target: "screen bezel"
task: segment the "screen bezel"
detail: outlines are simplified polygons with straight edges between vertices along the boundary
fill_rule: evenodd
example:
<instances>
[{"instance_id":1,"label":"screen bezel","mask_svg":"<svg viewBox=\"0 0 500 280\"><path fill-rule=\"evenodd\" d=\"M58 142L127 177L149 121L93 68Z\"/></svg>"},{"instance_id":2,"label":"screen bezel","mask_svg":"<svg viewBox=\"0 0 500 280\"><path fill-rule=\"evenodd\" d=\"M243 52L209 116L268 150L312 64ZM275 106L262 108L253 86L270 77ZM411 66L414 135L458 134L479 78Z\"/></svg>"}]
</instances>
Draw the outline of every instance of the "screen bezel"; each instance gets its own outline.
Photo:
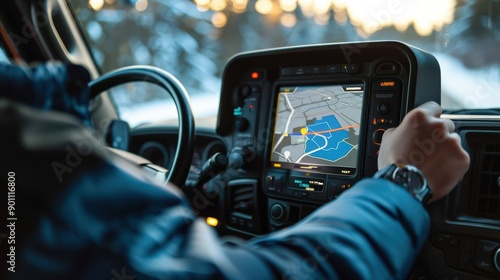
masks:
<instances>
[{"instance_id":1,"label":"screen bezel","mask_svg":"<svg viewBox=\"0 0 500 280\"><path fill-rule=\"evenodd\" d=\"M266 162L269 168L293 171L299 171L309 173L320 173L338 176L344 178L353 178L362 173L362 168L364 165L364 160L366 145L366 130L369 124L367 118L370 99L370 86L369 79L365 77L358 77L354 78L318 79L300 79L288 80L282 79L275 82L273 86L272 107L273 108L269 115L270 132L267 141L268 142ZM339 167L330 165L312 164L309 163L305 164L287 163L271 160L275 134L276 119L278 108L278 104L280 88L287 87L293 87L316 86L320 87L349 85L358 84L364 85L364 89L360 121L360 132L358 142L358 149L356 161L356 167Z\"/></svg>"}]
</instances>

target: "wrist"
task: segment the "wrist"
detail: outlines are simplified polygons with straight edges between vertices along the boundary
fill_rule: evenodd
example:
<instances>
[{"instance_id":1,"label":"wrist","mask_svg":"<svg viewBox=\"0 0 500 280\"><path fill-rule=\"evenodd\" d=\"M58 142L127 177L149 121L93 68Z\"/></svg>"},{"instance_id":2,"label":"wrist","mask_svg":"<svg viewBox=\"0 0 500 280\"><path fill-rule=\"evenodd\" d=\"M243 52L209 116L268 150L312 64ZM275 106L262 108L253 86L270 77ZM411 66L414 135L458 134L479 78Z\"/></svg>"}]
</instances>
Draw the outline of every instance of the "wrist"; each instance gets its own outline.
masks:
<instances>
[{"instance_id":1,"label":"wrist","mask_svg":"<svg viewBox=\"0 0 500 280\"><path fill-rule=\"evenodd\" d=\"M405 189L416 199L425 205L431 199L432 195L432 190L428 185L425 177L421 171L416 167L411 165L401 164L391 164L378 171L374 176L374 178L383 178L388 180Z\"/></svg>"}]
</instances>

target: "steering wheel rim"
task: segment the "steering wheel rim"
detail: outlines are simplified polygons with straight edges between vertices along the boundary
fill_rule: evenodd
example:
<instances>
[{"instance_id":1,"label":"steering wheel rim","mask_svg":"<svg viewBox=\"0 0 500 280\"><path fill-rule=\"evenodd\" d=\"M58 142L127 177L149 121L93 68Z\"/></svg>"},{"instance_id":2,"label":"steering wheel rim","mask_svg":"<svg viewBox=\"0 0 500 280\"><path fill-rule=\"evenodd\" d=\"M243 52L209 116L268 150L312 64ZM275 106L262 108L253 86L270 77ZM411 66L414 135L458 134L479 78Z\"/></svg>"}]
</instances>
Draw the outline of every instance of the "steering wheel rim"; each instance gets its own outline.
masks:
<instances>
[{"instance_id":1,"label":"steering wheel rim","mask_svg":"<svg viewBox=\"0 0 500 280\"><path fill-rule=\"evenodd\" d=\"M131 82L148 82L153 83L159 86L169 93L175 103L177 110L179 126L179 134L176 151L172 165L167 176L167 182L170 182L180 187L184 185L189 172L191 160L185 159L192 159L194 150L195 130L195 124L193 115L190 104L188 93L182 84L173 75L166 71L157 67L149 66L128 66L111 71L92 81L88 84L90 91L90 99L93 99L101 93L116 86Z\"/></svg>"}]
</instances>

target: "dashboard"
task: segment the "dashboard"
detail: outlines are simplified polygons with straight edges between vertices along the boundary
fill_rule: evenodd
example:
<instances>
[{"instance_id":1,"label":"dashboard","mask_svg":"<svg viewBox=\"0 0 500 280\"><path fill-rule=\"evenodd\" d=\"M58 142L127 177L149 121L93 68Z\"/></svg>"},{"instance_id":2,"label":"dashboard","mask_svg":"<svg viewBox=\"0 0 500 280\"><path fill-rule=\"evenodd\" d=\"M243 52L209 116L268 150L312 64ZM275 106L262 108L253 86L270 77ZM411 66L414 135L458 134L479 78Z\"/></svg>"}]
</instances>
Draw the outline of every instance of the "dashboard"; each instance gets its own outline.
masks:
<instances>
[{"instance_id":1,"label":"dashboard","mask_svg":"<svg viewBox=\"0 0 500 280\"><path fill-rule=\"evenodd\" d=\"M134 129L131 139L129 150L133 153L138 155L150 161L152 164L166 168L172 166L174 159L178 137L178 126L167 123L161 124L156 123L154 124L147 124L141 125ZM227 153L225 140L221 137L216 136L213 127L197 127L196 136L196 141L188 177L187 181L196 181L201 171L203 164L214 155L218 153L226 154Z\"/></svg>"},{"instance_id":2,"label":"dashboard","mask_svg":"<svg viewBox=\"0 0 500 280\"><path fill-rule=\"evenodd\" d=\"M400 42L386 41L380 42L316 45L265 50L239 54L230 59L223 74L219 113L213 129L197 128L195 151L188 180L183 187L195 210L202 216L217 219L216 229L221 236L254 237L290 226L304 218L326 202L333 200L363 178L372 176L377 171L377 159L382 135L386 129L397 126L411 109L427 101L440 102L441 89L439 63L430 53ZM448 197L430 205L428 209L432 223L430 235L409 279L500 279L500 117L494 116L442 115L453 120L464 147L471 157L471 167L461 182ZM133 131L130 151L138 154L161 166L168 167L171 163L177 139L177 127L157 124L140 126ZM206 162L218 154L227 156L227 164L222 169L212 172L204 184L196 184Z\"/></svg>"},{"instance_id":3,"label":"dashboard","mask_svg":"<svg viewBox=\"0 0 500 280\"><path fill-rule=\"evenodd\" d=\"M440 101L440 68L435 58L426 52L398 42L373 42L369 43L335 44L278 49L240 54L228 62L223 77L220 108L218 120L217 133L226 138L229 145L229 167L226 173L226 221L229 229L254 234L260 234L286 227L295 223L326 202L333 199L364 177L373 175L377 169L377 157L382 136L385 130L398 124L409 110L427 101ZM252 211L240 212L235 207L241 200L239 192L256 194L255 201L245 203L262 206L251 207Z\"/></svg>"}]
</instances>

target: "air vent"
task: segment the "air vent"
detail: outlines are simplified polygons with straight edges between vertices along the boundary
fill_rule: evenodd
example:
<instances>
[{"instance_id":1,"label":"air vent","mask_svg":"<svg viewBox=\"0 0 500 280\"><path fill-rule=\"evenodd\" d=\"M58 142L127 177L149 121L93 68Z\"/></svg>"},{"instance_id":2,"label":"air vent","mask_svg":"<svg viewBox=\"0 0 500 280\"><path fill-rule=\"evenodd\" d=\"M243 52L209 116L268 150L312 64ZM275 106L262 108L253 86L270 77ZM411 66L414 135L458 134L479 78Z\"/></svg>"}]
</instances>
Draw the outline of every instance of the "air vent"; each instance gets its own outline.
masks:
<instances>
[{"instance_id":1,"label":"air vent","mask_svg":"<svg viewBox=\"0 0 500 280\"><path fill-rule=\"evenodd\" d=\"M259 234L262 230L260 217L262 209L255 207L258 205L257 200L258 182L254 179L238 179L228 182L226 190L226 219L226 223L232 230L236 230L241 233Z\"/></svg>"},{"instance_id":2,"label":"air vent","mask_svg":"<svg viewBox=\"0 0 500 280\"><path fill-rule=\"evenodd\" d=\"M253 198L254 196L253 185L240 185L238 186L234 186L231 190L231 204L230 208L232 212L237 212L252 216L253 204Z\"/></svg>"},{"instance_id":3,"label":"air vent","mask_svg":"<svg viewBox=\"0 0 500 280\"><path fill-rule=\"evenodd\" d=\"M481 146L479 156L477 162L476 181L475 188L473 188L474 194L474 206L473 211L479 216L492 219L500 220L500 143L483 143Z\"/></svg>"},{"instance_id":4,"label":"air vent","mask_svg":"<svg viewBox=\"0 0 500 280\"><path fill-rule=\"evenodd\" d=\"M473 219L474 222L480 222L497 225L500 225L500 133L497 131L487 130L469 131L462 132L466 140L465 146L471 155L470 176L464 177L465 186L468 186L468 190L463 189L462 202L457 205L458 207L467 205L468 211L462 213Z\"/></svg>"}]
</instances>

